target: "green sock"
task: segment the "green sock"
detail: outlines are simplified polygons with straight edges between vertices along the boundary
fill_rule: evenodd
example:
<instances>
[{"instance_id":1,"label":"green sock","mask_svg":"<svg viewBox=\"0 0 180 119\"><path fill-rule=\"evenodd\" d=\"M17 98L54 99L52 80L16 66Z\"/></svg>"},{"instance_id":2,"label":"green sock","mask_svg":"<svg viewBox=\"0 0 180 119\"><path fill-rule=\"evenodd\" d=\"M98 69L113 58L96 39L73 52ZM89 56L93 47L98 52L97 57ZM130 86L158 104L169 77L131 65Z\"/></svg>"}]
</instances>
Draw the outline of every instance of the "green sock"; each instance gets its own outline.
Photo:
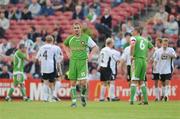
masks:
<instances>
[{"instance_id":1,"label":"green sock","mask_svg":"<svg viewBox=\"0 0 180 119\"><path fill-rule=\"evenodd\" d=\"M147 94L147 90L145 85L142 85L141 88L143 94L144 100L144 102L148 102Z\"/></svg>"},{"instance_id":2,"label":"green sock","mask_svg":"<svg viewBox=\"0 0 180 119\"><path fill-rule=\"evenodd\" d=\"M86 94L87 89L86 86L82 86L81 89L81 96L85 96Z\"/></svg>"},{"instance_id":3,"label":"green sock","mask_svg":"<svg viewBox=\"0 0 180 119\"><path fill-rule=\"evenodd\" d=\"M134 97L136 92L136 85L135 84L131 84L131 92L130 101L134 101Z\"/></svg>"},{"instance_id":4,"label":"green sock","mask_svg":"<svg viewBox=\"0 0 180 119\"><path fill-rule=\"evenodd\" d=\"M26 91L24 87L23 87L20 89L23 97L26 96Z\"/></svg>"},{"instance_id":5,"label":"green sock","mask_svg":"<svg viewBox=\"0 0 180 119\"><path fill-rule=\"evenodd\" d=\"M72 87L71 90L71 99L73 103L76 103L76 99L77 95L76 91L76 87Z\"/></svg>"},{"instance_id":6,"label":"green sock","mask_svg":"<svg viewBox=\"0 0 180 119\"><path fill-rule=\"evenodd\" d=\"M14 91L14 88L10 88L8 95L10 97L11 97Z\"/></svg>"}]
</instances>

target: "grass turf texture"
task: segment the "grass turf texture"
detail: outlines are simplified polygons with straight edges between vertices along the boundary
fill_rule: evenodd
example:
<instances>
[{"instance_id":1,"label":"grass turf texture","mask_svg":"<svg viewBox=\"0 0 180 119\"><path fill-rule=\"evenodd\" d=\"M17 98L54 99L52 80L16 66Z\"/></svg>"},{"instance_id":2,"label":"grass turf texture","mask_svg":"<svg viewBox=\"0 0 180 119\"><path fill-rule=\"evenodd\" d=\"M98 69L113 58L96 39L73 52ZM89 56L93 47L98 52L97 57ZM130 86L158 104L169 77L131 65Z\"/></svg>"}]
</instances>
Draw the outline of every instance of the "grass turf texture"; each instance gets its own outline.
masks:
<instances>
[{"instance_id":1,"label":"grass turf texture","mask_svg":"<svg viewBox=\"0 0 180 119\"><path fill-rule=\"evenodd\" d=\"M149 105L137 105L137 102L133 105L129 105L129 103L127 102L88 102L88 103L87 107L83 107L78 102L78 107L76 108L71 108L70 106L70 102L66 101L56 103L34 102L17 102L13 101L15 102L0 102L0 119L180 119L180 101L162 102L150 102Z\"/></svg>"}]
</instances>

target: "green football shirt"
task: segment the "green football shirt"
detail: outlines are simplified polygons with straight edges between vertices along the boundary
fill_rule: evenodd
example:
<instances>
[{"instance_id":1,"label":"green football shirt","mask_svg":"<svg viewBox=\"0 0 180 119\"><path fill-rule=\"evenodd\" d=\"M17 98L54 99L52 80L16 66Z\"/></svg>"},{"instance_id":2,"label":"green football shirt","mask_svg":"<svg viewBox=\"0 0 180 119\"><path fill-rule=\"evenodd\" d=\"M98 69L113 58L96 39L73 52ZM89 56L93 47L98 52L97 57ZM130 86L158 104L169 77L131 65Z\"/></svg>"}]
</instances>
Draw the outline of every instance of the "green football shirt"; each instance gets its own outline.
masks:
<instances>
[{"instance_id":1,"label":"green football shirt","mask_svg":"<svg viewBox=\"0 0 180 119\"><path fill-rule=\"evenodd\" d=\"M96 46L96 44L91 38L91 37L86 34L82 34L80 35L82 36L78 37L72 35L67 38L64 42L65 45L70 48L71 52L71 59L77 59L75 60L80 59L80 60L83 59L87 59L88 57L88 49L89 47L92 48L95 46Z\"/></svg>"},{"instance_id":2,"label":"green football shirt","mask_svg":"<svg viewBox=\"0 0 180 119\"><path fill-rule=\"evenodd\" d=\"M19 50L17 50L14 55L13 62L13 72L24 72L24 61L26 57L26 54L22 52Z\"/></svg>"},{"instance_id":3,"label":"green football shirt","mask_svg":"<svg viewBox=\"0 0 180 119\"><path fill-rule=\"evenodd\" d=\"M136 58L141 58L146 59L148 54L148 50L152 48L153 48L153 47L152 43L143 37L139 36L134 36L136 37L131 37L131 41L135 41L135 45L134 52L133 56Z\"/></svg>"}]
</instances>

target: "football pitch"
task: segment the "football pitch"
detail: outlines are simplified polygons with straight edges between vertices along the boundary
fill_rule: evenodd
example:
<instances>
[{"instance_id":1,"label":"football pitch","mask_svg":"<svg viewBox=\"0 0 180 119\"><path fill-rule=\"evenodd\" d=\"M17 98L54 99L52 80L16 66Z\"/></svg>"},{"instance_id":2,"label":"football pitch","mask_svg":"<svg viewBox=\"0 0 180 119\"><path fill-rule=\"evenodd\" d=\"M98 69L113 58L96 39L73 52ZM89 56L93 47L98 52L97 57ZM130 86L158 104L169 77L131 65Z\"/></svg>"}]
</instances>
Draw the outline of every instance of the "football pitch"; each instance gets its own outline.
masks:
<instances>
[{"instance_id":1,"label":"football pitch","mask_svg":"<svg viewBox=\"0 0 180 119\"><path fill-rule=\"evenodd\" d=\"M142 105L134 104L136 105L131 105L127 102L122 101L118 102L88 102L88 103L87 107L83 107L78 102L78 107L76 108L71 108L70 106L70 102L68 101L58 102L54 103L36 102L18 102L15 101L11 102L0 102L0 119L180 119L180 101L160 102L150 102L149 105Z\"/></svg>"}]
</instances>

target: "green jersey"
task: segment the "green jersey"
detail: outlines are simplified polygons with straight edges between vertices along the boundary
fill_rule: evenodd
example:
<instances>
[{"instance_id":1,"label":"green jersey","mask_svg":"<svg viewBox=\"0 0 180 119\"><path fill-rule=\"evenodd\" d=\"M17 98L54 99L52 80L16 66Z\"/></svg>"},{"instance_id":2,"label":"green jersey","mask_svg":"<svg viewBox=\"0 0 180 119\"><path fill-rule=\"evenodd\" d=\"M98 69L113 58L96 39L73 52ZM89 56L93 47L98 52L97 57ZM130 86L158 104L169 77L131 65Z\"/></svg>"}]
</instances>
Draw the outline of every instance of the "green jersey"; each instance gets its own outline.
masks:
<instances>
[{"instance_id":1,"label":"green jersey","mask_svg":"<svg viewBox=\"0 0 180 119\"><path fill-rule=\"evenodd\" d=\"M132 38L131 37L131 41L135 41L135 45L134 52L133 56L136 58L141 58L146 59L148 54L148 50L152 48L153 48L153 46L151 42L144 38L140 36L136 36Z\"/></svg>"},{"instance_id":2,"label":"green jersey","mask_svg":"<svg viewBox=\"0 0 180 119\"><path fill-rule=\"evenodd\" d=\"M95 43L91 38L91 37L85 34L83 34L79 37L77 37L72 35L67 38L64 42L64 44L70 48L71 52L71 59L76 59L74 60L81 59L79 60L87 59L88 57L88 50L89 46L91 48L97 45Z\"/></svg>"},{"instance_id":3,"label":"green jersey","mask_svg":"<svg viewBox=\"0 0 180 119\"><path fill-rule=\"evenodd\" d=\"M24 61L26 57L27 57L25 53L24 53L19 50L17 50L14 55L13 62L13 72L24 72Z\"/></svg>"}]
</instances>

